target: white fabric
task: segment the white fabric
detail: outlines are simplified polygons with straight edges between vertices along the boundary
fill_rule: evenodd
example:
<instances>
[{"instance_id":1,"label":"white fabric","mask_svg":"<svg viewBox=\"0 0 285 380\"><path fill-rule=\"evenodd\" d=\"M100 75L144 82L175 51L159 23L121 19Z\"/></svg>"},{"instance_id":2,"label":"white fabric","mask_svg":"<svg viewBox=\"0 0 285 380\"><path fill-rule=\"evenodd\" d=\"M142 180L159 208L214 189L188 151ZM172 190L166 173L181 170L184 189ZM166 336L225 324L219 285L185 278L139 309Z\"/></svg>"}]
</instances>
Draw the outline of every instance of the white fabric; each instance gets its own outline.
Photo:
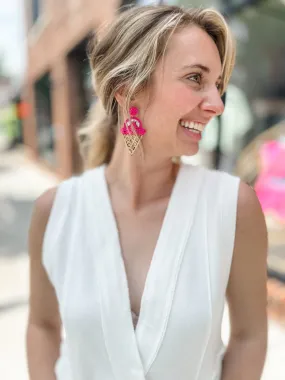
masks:
<instances>
[{"instance_id":1,"label":"white fabric","mask_svg":"<svg viewBox=\"0 0 285 380\"><path fill-rule=\"evenodd\" d=\"M59 187L48 224L44 240L43 263L57 294L65 334L60 357L56 366L57 380L219 380L224 349L221 338L221 325L225 300L225 293L230 270L235 234L236 214L239 180L229 175L187 165L182 165L173 190L154 253L143 294L139 319L134 331L126 274L120 248L119 236L109 197L103 166L63 182Z\"/></svg>"}]
</instances>

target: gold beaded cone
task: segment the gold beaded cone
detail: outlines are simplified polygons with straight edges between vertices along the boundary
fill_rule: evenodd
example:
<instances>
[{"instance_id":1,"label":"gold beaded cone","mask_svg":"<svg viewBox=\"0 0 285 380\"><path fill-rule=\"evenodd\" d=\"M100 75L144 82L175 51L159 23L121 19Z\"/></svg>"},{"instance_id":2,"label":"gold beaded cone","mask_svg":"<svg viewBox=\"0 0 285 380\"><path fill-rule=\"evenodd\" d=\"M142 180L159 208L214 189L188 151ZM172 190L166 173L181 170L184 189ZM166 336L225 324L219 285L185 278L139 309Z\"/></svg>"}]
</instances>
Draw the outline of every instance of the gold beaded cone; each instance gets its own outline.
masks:
<instances>
[{"instance_id":1,"label":"gold beaded cone","mask_svg":"<svg viewBox=\"0 0 285 380\"><path fill-rule=\"evenodd\" d=\"M142 138L142 136L136 135L124 135L124 138L126 146L130 154L133 155L139 145Z\"/></svg>"}]
</instances>

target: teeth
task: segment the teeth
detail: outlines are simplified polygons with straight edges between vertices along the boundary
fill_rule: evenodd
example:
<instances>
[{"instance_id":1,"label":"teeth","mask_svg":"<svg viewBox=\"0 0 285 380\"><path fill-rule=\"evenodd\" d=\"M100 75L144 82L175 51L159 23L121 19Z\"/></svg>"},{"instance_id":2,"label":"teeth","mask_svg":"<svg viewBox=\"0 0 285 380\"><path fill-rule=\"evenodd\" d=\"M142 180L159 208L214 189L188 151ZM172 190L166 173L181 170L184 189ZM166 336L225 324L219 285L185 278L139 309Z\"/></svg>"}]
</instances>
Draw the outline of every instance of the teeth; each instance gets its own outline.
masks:
<instances>
[{"instance_id":1,"label":"teeth","mask_svg":"<svg viewBox=\"0 0 285 380\"><path fill-rule=\"evenodd\" d=\"M192 122L181 120L180 123L180 125L187 128L187 129L191 129L191 130L199 132L202 132L204 128L204 125L199 123Z\"/></svg>"}]
</instances>

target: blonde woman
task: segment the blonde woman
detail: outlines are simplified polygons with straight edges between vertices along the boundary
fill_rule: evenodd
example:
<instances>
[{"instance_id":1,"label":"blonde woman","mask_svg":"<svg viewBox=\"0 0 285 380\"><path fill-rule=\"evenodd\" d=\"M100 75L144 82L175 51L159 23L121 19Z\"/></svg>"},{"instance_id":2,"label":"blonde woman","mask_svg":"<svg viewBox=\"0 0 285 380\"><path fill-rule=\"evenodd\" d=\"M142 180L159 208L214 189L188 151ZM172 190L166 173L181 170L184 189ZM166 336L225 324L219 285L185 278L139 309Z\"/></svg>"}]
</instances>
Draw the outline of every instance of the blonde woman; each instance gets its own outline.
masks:
<instances>
[{"instance_id":1,"label":"blonde woman","mask_svg":"<svg viewBox=\"0 0 285 380\"><path fill-rule=\"evenodd\" d=\"M212 118L222 113L224 108L221 97L227 86L234 64L235 50L231 35L222 16L214 10L183 9L169 6L151 6L131 9L119 16L100 41L95 41L90 57L96 91L103 109L85 130L84 149L87 170L80 176L69 179L41 196L36 203L30 230L31 282L30 312L27 339L30 380L260 380L266 351L267 324L266 315L266 261L267 239L263 215L253 190L230 175L182 164L179 157L197 154L203 130ZM231 330L229 345L225 348L221 340L221 323L226 297L229 303Z\"/></svg>"}]
</instances>

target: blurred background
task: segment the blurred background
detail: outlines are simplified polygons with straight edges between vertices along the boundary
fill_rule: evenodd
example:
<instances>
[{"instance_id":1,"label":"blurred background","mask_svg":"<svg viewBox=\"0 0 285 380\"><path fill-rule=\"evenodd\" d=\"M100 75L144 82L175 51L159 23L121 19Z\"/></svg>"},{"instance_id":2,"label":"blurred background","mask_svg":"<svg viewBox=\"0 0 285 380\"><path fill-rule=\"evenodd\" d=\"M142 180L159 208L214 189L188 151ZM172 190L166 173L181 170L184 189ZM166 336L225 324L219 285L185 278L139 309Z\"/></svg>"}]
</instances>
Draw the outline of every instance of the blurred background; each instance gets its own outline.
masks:
<instances>
[{"instance_id":1,"label":"blurred background","mask_svg":"<svg viewBox=\"0 0 285 380\"><path fill-rule=\"evenodd\" d=\"M214 6L225 15L237 40L237 64L225 97L225 112L207 127L198 156L184 159L189 162L217 168L236 174L255 188L264 211L269 232L268 279L269 348L263 380L285 380L285 0L173 0L167 1L67 0L0 0L0 249L0 380L28 380L27 376L24 340L27 316L28 292L28 268L27 235L33 202L42 192L64 178L80 173L82 166L77 144L76 133L89 109L97 102L93 93L86 48L91 33L98 32L129 5L140 4L166 3L187 6ZM225 314L223 333L226 341L228 334L228 322Z\"/></svg>"}]
</instances>

